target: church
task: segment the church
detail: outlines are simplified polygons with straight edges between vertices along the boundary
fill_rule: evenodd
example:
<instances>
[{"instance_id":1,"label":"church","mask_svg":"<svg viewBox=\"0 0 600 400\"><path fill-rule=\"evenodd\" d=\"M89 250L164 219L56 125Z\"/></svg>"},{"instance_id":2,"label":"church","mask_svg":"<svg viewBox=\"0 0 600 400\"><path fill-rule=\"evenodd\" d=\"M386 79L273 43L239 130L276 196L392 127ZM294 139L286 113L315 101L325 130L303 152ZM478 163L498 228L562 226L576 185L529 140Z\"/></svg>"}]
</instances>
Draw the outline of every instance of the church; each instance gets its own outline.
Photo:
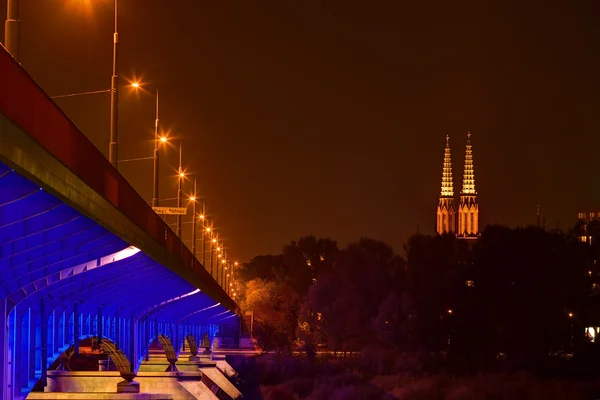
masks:
<instances>
[{"instance_id":1,"label":"church","mask_svg":"<svg viewBox=\"0 0 600 400\"><path fill-rule=\"evenodd\" d=\"M451 157L450 140L448 134L446 137L446 146L444 152L444 157L441 188L437 209L436 230L437 234L455 234L458 238L471 239L475 239L479 237L479 211L475 186L473 156L471 142L471 135L469 131L467 136L462 187L458 208L455 205L454 190Z\"/></svg>"}]
</instances>

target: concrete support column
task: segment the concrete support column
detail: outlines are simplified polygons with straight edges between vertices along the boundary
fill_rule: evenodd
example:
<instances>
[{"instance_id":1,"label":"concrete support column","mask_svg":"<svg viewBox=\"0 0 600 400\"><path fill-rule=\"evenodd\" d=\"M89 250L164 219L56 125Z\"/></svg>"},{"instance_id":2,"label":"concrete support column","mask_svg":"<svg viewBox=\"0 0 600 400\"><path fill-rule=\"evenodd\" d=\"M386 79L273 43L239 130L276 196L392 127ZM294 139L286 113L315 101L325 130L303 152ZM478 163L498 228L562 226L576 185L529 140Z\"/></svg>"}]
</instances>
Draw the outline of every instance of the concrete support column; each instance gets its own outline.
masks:
<instances>
[{"instance_id":1,"label":"concrete support column","mask_svg":"<svg viewBox=\"0 0 600 400\"><path fill-rule=\"evenodd\" d=\"M102 341L103 329L103 323L104 321L102 313L102 307L100 306L98 307L97 320L97 333L98 341L99 345Z\"/></svg>"},{"instance_id":2,"label":"concrete support column","mask_svg":"<svg viewBox=\"0 0 600 400\"><path fill-rule=\"evenodd\" d=\"M67 342L67 328L66 330L67 322L67 318L66 311L63 310L62 316L61 318L61 322L59 322L59 327L61 331L60 339L61 347L63 347Z\"/></svg>"},{"instance_id":3,"label":"concrete support column","mask_svg":"<svg viewBox=\"0 0 600 400\"><path fill-rule=\"evenodd\" d=\"M118 316L118 311L114 318L113 319L113 327L112 338L114 341L117 348L119 348L119 345L121 342L119 337L120 333L120 319Z\"/></svg>"},{"instance_id":4,"label":"concrete support column","mask_svg":"<svg viewBox=\"0 0 600 400\"><path fill-rule=\"evenodd\" d=\"M47 386L47 379L48 357L48 328L47 323L49 316L47 313L46 306L44 298L40 299L40 321L41 333L40 337L41 341L41 352L41 383L44 388Z\"/></svg>"},{"instance_id":5,"label":"concrete support column","mask_svg":"<svg viewBox=\"0 0 600 400\"><path fill-rule=\"evenodd\" d=\"M10 377L9 354L9 329L6 299L0 301L0 399L4 400L9 398L9 387L11 386L9 381Z\"/></svg>"},{"instance_id":6,"label":"concrete support column","mask_svg":"<svg viewBox=\"0 0 600 400\"><path fill-rule=\"evenodd\" d=\"M79 355L79 351L80 333L80 312L79 303L75 301L73 308L73 335L74 347L75 355Z\"/></svg>"},{"instance_id":7,"label":"concrete support column","mask_svg":"<svg viewBox=\"0 0 600 400\"><path fill-rule=\"evenodd\" d=\"M179 330L179 325L174 323L173 336L174 343L173 343L176 354L179 354L180 350L180 338L181 336Z\"/></svg>"},{"instance_id":8,"label":"concrete support column","mask_svg":"<svg viewBox=\"0 0 600 400\"><path fill-rule=\"evenodd\" d=\"M136 323L133 311L130 316L129 323L129 338L128 342L129 346L129 354L132 370L135 370L136 362L137 358L136 349L136 345L138 341L136 335L137 334L136 329Z\"/></svg>"},{"instance_id":9,"label":"concrete support column","mask_svg":"<svg viewBox=\"0 0 600 400\"><path fill-rule=\"evenodd\" d=\"M28 357L28 361L26 369L26 374L23 381L23 387L28 387L29 381L35 377L36 348L37 330L38 329L37 322L37 316L30 306L28 320L29 324L29 330L28 328L29 336L28 347L27 351Z\"/></svg>"},{"instance_id":10,"label":"concrete support column","mask_svg":"<svg viewBox=\"0 0 600 400\"><path fill-rule=\"evenodd\" d=\"M52 320L53 334L52 345L53 343L52 349L53 355L56 355L59 351L59 335L60 331L58 326L59 318L55 309L52 312Z\"/></svg>"},{"instance_id":11,"label":"concrete support column","mask_svg":"<svg viewBox=\"0 0 600 400\"><path fill-rule=\"evenodd\" d=\"M145 337L143 342L143 346L142 350L145 351L145 360L149 362L149 350L148 352L150 338L151 338L151 329L150 325L151 323L150 321L146 316L145 321L145 328L144 333L145 331Z\"/></svg>"}]
</instances>

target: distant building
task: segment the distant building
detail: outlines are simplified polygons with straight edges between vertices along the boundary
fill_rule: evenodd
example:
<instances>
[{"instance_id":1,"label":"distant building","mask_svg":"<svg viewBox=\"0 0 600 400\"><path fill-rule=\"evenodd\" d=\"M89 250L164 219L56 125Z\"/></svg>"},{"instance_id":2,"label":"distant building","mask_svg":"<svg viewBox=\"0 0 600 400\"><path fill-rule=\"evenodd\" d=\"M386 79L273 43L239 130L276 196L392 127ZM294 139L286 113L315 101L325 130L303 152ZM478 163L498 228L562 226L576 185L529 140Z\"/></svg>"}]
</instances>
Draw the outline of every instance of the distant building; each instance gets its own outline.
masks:
<instances>
[{"instance_id":1,"label":"distant building","mask_svg":"<svg viewBox=\"0 0 600 400\"><path fill-rule=\"evenodd\" d=\"M592 236L588 230L589 224L593 221L600 222L600 212L577 212L578 223L576 233L577 236L580 241L591 244L592 242Z\"/></svg>"},{"instance_id":2,"label":"distant building","mask_svg":"<svg viewBox=\"0 0 600 400\"><path fill-rule=\"evenodd\" d=\"M454 205L453 179L451 161L451 154L449 140L449 135L446 136L446 145L444 153L444 158L441 191L437 208L436 230L437 234L452 233L456 234L458 238L470 239L479 237L479 210L475 185L474 168L472 148L470 141L471 135L469 131L467 138L463 179L458 208L458 213Z\"/></svg>"}]
</instances>

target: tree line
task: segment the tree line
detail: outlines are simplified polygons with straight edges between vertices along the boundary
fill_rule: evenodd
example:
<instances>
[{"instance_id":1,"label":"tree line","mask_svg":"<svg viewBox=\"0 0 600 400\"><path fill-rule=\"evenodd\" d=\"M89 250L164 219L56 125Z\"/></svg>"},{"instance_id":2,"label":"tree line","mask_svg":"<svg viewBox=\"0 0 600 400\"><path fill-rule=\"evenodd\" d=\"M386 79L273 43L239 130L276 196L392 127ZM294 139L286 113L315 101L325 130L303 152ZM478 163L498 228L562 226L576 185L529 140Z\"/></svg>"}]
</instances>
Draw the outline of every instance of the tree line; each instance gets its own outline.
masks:
<instances>
[{"instance_id":1,"label":"tree line","mask_svg":"<svg viewBox=\"0 0 600 400\"><path fill-rule=\"evenodd\" d=\"M255 321L254 332L258 345L266 351L303 351L312 360L320 349L335 353L358 353L369 360L379 372L450 370L455 373L472 373L500 368L523 369L547 368L557 360L587 360L596 365L595 329L600 326L600 276L597 261L600 250L600 229L588 229L589 234L599 235L590 245L579 241L580 223L570 232L552 231L534 227L512 229L504 226L487 226L478 240L458 239L451 235L413 235L406 243L400 255L384 242L363 238L343 248L328 238L304 237L285 246L279 255L259 255L241 267L240 274L243 285L240 304L243 310L253 310Z\"/></svg>"}]
</instances>

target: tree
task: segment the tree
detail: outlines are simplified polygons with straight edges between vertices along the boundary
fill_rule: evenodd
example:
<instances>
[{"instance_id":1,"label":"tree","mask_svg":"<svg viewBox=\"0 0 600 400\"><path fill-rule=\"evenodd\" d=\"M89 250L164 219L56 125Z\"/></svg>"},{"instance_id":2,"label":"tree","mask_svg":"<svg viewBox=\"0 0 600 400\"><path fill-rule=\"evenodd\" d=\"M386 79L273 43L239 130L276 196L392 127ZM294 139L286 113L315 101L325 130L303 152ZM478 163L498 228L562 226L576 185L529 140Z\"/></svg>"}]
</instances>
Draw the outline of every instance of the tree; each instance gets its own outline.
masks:
<instances>
[{"instance_id":1,"label":"tree","mask_svg":"<svg viewBox=\"0 0 600 400\"><path fill-rule=\"evenodd\" d=\"M248 282L255 279L270 280L275 280L279 277L281 277L285 268L283 262L281 255L260 255L251 259L250 262L242 264L238 271L239 277L243 282Z\"/></svg>"},{"instance_id":2,"label":"tree","mask_svg":"<svg viewBox=\"0 0 600 400\"><path fill-rule=\"evenodd\" d=\"M299 239L284 247L282 254L282 258L286 268L286 280L296 291L301 296L306 295L308 289L311 284L316 281L318 276L330 270L339 252L336 242L329 239L317 239L313 236L307 236Z\"/></svg>"},{"instance_id":3,"label":"tree","mask_svg":"<svg viewBox=\"0 0 600 400\"><path fill-rule=\"evenodd\" d=\"M244 310L254 310L254 335L256 336L258 345L265 350L291 350L291 346L296 336L297 319L300 302L298 297L294 291L289 285L284 283L259 279L254 279L246 284L246 294L245 301L242 305Z\"/></svg>"},{"instance_id":4,"label":"tree","mask_svg":"<svg viewBox=\"0 0 600 400\"><path fill-rule=\"evenodd\" d=\"M321 315L323 320L322 326L327 338L327 342L330 348L335 351L354 351L359 350L374 337L371 325L371 320L376 313L381 302L394 286L394 278L397 271L401 269L402 259L395 256L393 250L384 243L368 239L362 239L357 243L349 245L347 249L341 251L333 266L327 271L318 276L316 283L308 291L308 306L312 311Z\"/></svg>"}]
</instances>

